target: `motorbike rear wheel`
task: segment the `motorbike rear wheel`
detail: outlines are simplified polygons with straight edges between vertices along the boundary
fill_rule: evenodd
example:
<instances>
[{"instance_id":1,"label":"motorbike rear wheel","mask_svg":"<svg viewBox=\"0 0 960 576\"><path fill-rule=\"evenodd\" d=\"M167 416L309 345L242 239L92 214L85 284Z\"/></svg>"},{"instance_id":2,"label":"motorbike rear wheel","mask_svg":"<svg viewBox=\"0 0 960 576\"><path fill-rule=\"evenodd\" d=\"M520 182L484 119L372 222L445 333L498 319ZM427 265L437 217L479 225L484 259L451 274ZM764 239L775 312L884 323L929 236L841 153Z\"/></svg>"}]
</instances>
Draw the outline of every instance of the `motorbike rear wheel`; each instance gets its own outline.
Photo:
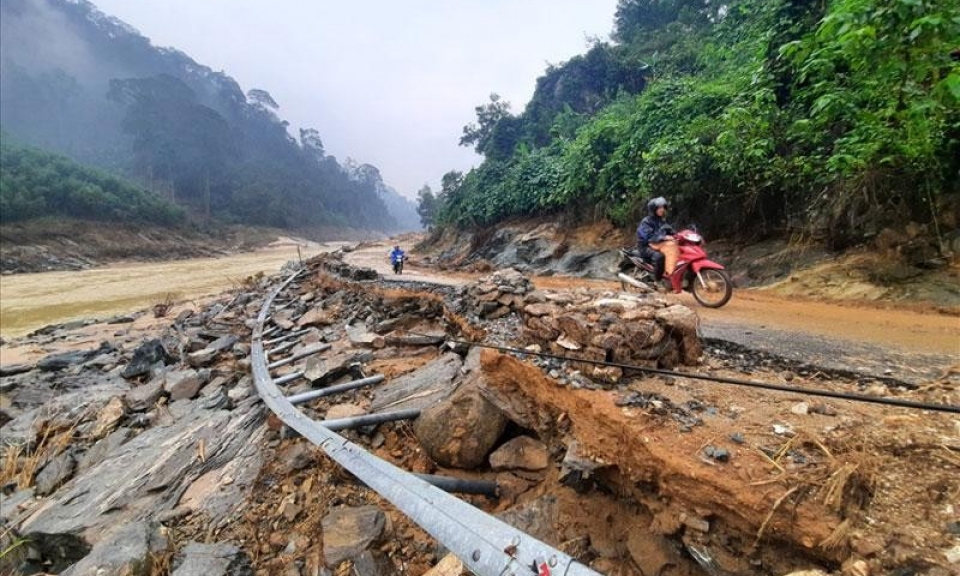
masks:
<instances>
[{"instance_id":1,"label":"motorbike rear wheel","mask_svg":"<svg viewBox=\"0 0 960 576\"><path fill-rule=\"evenodd\" d=\"M724 270L712 269L705 269L700 271L700 277L693 276L691 290L695 299L702 305L709 308L719 308L726 304L732 296L733 285L728 273Z\"/></svg>"}]
</instances>

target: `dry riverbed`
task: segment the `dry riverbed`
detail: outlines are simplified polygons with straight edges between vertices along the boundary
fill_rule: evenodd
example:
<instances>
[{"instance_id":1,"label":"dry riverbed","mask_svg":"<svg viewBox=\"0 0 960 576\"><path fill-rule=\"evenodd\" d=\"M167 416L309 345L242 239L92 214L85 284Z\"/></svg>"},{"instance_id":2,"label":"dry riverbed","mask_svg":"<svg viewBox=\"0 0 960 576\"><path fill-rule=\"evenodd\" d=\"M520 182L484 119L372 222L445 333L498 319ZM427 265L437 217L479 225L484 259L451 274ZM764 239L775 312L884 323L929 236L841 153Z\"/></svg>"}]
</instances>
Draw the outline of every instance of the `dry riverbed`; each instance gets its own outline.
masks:
<instances>
[{"instance_id":1,"label":"dry riverbed","mask_svg":"<svg viewBox=\"0 0 960 576\"><path fill-rule=\"evenodd\" d=\"M172 303L188 300L200 301L239 285L248 277L258 274L273 274L285 263L336 249L341 243L318 243L288 238L279 238L272 243L255 251L214 258L201 258L145 263L119 263L87 270L22 274L0 277L0 335L5 339L21 336L46 325L97 317L102 318L150 307L160 303Z\"/></svg>"}]
</instances>

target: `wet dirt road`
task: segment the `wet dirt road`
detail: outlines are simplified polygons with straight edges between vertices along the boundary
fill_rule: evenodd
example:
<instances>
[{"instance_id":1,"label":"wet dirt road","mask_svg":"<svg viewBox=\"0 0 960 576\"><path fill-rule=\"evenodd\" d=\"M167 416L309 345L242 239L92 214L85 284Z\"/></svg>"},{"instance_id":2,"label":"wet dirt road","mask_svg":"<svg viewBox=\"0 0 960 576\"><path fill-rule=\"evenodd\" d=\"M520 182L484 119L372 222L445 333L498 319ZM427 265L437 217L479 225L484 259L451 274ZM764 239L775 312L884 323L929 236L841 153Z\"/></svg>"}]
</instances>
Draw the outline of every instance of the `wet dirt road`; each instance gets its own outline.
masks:
<instances>
[{"instance_id":1,"label":"wet dirt road","mask_svg":"<svg viewBox=\"0 0 960 576\"><path fill-rule=\"evenodd\" d=\"M168 300L173 302L189 299L200 299L240 284L246 277L262 272L266 274L276 273L285 262L335 249L340 243L320 244L283 238L260 250L216 258L206 258L146 263L116 264L90 270L11 275L0 277L0 334L5 338L17 337L44 326L84 318L103 317L140 310Z\"/></svg>"},{"instance_id":2,"label":"wet dirt road","mask_svg":"<svg viewBox=\"0 0 960 576\"><path fill-rule=\"evenodd\" d=\"M736 291L730 304L715 310L702 307L688 294L670 296L694 309L701 316L703 337L727 341L819 367L899 380L912 384L929 380L960 363L960 317L941 313L835 303L783 297L756 289ZM348 263L374 268L386 278L459 285L476 279L483 274L449 273L418 267L415 258L408 263L401 278L393 275L386 257L390 247L385 243L359 249L347 255ZM544 288L566 288L580 286L620 290L620 282L551 276L534 279L536 286Z\"/></svg>"}]
</instances>

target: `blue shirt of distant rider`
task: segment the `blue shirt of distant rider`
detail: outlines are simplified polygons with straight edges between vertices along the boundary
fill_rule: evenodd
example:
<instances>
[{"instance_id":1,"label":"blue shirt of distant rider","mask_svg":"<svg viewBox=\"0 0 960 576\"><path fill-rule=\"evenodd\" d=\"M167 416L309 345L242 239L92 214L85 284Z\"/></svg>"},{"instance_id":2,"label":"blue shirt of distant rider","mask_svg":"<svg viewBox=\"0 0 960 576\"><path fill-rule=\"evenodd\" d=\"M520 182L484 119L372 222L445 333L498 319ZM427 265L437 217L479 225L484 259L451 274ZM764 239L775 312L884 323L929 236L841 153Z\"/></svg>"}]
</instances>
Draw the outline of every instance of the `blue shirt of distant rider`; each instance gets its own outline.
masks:
<instances>
[{"instance_id":1,"label":"blue shirt of distant rider","mask_svg":"<svg viewBox=\"0 0 960 576\"><path fill-rule=\"evenodd\" d=\"M390 254L390 258L391 264L396 264L401 261L402 261L405 255L404 251L398 246L395 246Z\"/></svg>"}]
</instances>

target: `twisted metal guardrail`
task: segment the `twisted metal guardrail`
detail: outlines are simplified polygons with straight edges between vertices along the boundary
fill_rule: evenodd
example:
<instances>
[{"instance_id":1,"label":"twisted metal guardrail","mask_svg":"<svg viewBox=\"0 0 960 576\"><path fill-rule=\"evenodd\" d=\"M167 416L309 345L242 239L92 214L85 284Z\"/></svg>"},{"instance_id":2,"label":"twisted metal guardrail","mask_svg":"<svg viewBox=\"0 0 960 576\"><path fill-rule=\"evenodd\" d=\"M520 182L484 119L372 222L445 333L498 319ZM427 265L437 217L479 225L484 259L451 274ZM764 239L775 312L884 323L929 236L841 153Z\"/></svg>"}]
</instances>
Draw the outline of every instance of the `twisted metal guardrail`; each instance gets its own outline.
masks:
<instances>
[{"instance_id":1,"label":"twisted metal guardrail","mask_svg":"<svg viewBox=\"0 0 960 576\"><path fill-rule=\"evenodd\" d=\"M459 558L468 569L478 576L518 576L532 573L538 576L600 576L597 572L578 562L568 555L451 495L416 475L407 472L369 453L322 424L309 418L298 409L292 400L303 402L302 397L285 397L269 373L270 366L278 366L293 362L293 356L268 364L264 343L265 332L272 336L271 343L281 341L290 335L276 337L276 330L264 330L274 298L306 270L301 269L274 288L267 296L257 318L252 337L251 354L254 382L260 396L271 411L287 425L324 450L327 455L399 509Z\"/></svg>"}]
</instances>

